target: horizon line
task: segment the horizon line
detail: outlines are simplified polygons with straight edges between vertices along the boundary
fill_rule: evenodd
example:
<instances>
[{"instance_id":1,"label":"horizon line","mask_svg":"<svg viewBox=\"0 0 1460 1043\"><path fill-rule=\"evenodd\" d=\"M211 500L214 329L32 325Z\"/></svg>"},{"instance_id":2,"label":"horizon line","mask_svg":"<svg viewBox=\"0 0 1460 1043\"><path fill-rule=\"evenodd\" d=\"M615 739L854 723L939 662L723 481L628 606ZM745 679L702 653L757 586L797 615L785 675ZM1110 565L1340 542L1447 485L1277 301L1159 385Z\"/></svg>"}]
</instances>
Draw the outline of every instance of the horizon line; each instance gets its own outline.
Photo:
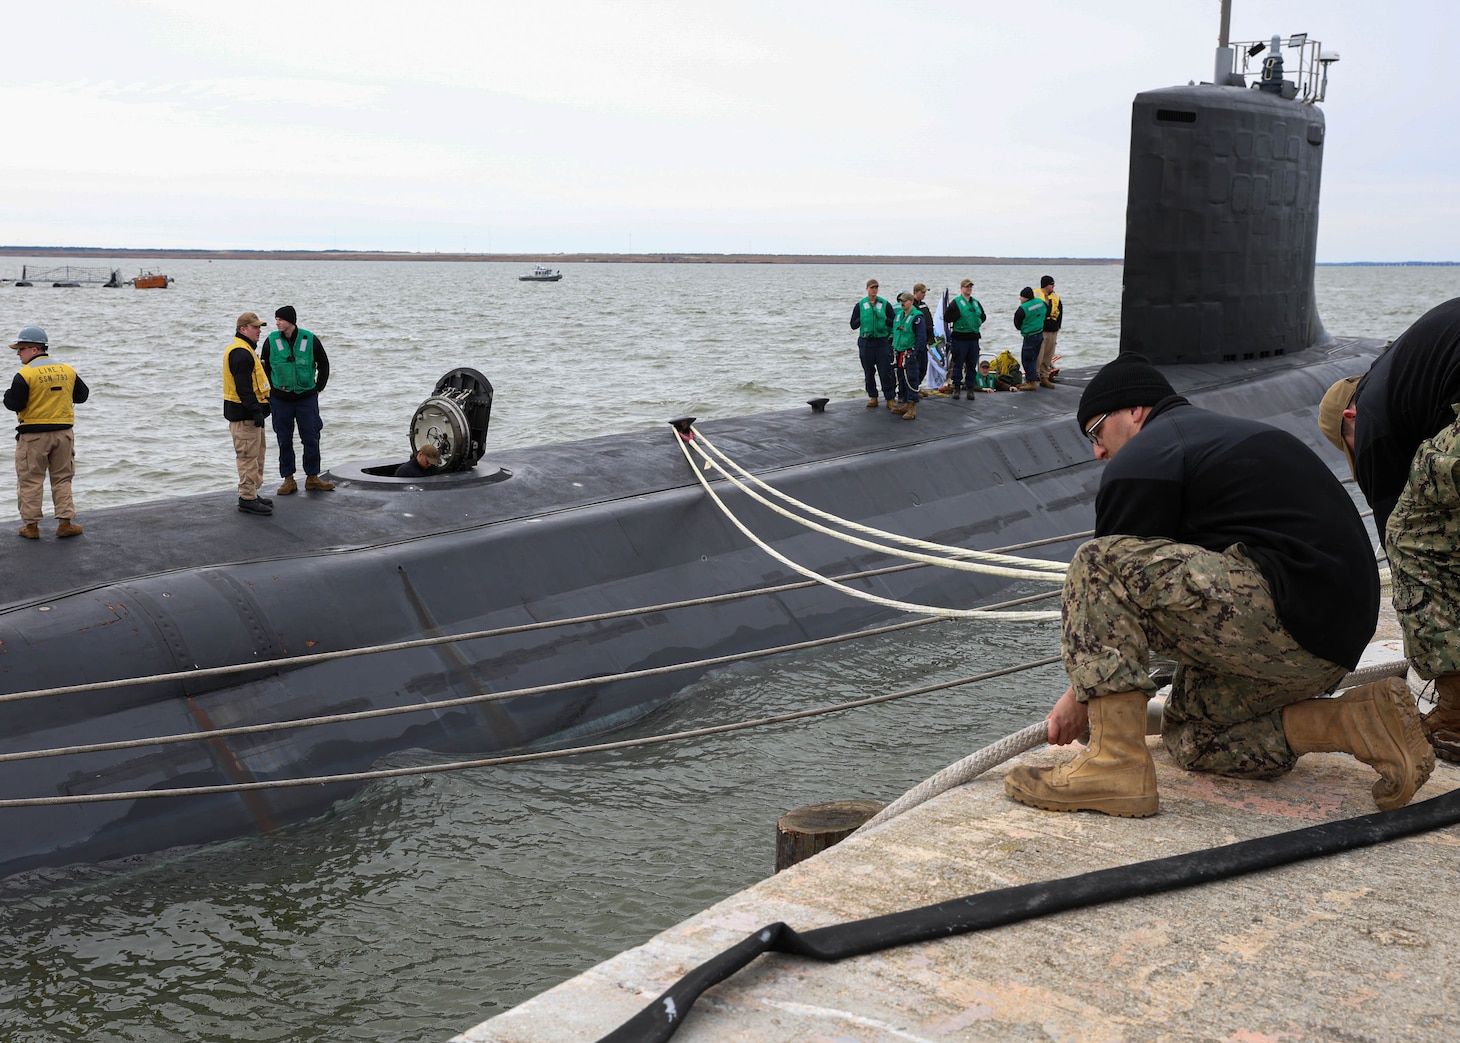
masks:
<instances>
[{"instance_id":1,"label":"horizon line","mask_svg":"<svg viewBox=\"0 0 1460 1043\"><path fill-rule=\"evenodd\" d=\"M999 265L1044 264L1123 265L1123 257L1005 257L988 255L755 253L742 252L666 251L621 253L589 251L536 253L516 252L424 251L330 249L220 249L68 246L0 245L0 256L47 256L203 259L372 260L404 261L519 262L553 260L562 263L707 263L944 264ZM1355 260L1347 261L1316 261L1315 266L1456 266L1460 261L1397 261Z\"/></svg>"}]
</instances>

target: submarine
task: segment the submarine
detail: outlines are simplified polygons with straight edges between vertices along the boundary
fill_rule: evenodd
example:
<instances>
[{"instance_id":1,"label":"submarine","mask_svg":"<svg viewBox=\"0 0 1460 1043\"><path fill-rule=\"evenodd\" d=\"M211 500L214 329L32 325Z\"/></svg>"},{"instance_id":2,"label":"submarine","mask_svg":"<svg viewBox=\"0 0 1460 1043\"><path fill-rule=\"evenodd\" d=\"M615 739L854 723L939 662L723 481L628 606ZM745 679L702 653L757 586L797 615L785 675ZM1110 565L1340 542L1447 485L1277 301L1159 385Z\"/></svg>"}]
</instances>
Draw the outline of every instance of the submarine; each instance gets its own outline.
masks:
<instances>
[{"instance_id":1,"label":"submarine","mask_svg":"<svg viewBox=\"0 0 1460 1043\"><path fill-rule=\"evenodd\" d=\"M1066 561L1089 526L1101 471L1072 417L1079 390L1095 370L1064 370L1059 391L990 395L922 410L916 424L894 423L856 399L746 417L668 423L661 429L502 452L490 448L491 381L477 370L455 369L438 379L412 420L412 446L433 442L442 450L442 473L395 479L390 461L362 461L330 470L337 491L307 507L280 500L267 527L228 509L232 494L204 494L97 511L84 539L40 544L9 549L0 618L0 875L141 855L273 830L323 814L382 766L544 749L607 733L640 719L721 661L862 631L908 615L890 602L967 609L1036 590L1028 581L921 566L892 568L893 558L832 539L714 482L734 518L704 491L705 468L685 450L698 436L779 491L861 524L971 551L1041 544L1035 554ZM1313 286L1324 131L1321 102L1331 59L1306 38L1228 46L1224 30L1214 82L1141 93L1133 103L1120 350L1146 353L1196 405L1275 423L1314 447L1337 470L1342 461L1317 431L1316 405L1331 382L1368 365L1382 345L1328 335L1317 313ZM803 578L746 537L737 520L787 560L881 599L866 601Z\"/></svg>"}]
</instances>

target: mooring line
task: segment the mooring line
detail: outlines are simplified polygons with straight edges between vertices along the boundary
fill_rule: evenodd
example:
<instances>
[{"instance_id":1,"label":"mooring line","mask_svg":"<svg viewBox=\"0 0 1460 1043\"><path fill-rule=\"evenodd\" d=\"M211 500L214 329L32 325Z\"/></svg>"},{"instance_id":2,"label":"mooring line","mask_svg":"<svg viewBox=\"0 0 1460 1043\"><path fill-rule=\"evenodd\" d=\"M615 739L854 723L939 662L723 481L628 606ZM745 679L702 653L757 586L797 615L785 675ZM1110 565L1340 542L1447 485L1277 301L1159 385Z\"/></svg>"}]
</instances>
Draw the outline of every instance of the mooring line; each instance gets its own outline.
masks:
<instances>
[{"instance_id":1,"label":"mooring line","mask_svg":"<svg viewBox=\"0 0 1460 1043\"><path fill-rule=\"evenodd\" d=\"M721 470L727 479L756 501L787 518L846 542L888 554L946 567L963 568L969 571L986 571L990 574L1049 580L1049 577L1031 576L1030 570L1063 574L1068 568L1067 563L970 549L927 541L872 527L819 509L776 489L739 465L716 446L696 428L691 427L694 437L690 443L708 464ZM862 541L808 522L795 514L767 501L726 472L721 464L726 465L774 497L814 516L851 530L886 539L904 545L938 552L938 558L909 554L884 545ZM987 562L1011 567L1008 571L970 567L971 562Z\"/></svg>"},{"instance_id":2,"label":"mooring line","mask_svg":"<svg viewBox=\"0 0 1460 1043\"><path fill-rule=\"evenodd\" d=\"M0 799L0 809L186 796L202 796L342 783L358 783L416 775L434 774L478 768L555 759L654 745L740 731L831 714L935 692L1059 663L1060 656L1054 656L953 680L822 707L727 724L564 749L426 765L319 776L219 785L44 797ZM898 626L897 629L946 621L936 618ZM226 729L201 734L207 738L227 733Z\"/></svg>"},{"instance_id":3,"label":"mooring line","mask_svg":"<svg viewBox=\"0 0 1460 1043\"><path fill-rule=\"evenodd\" d=\"M61 695L280 669L289 669L347 658L507 636L564 626L576 625L705 606L817 587L826 583L826 577L816 576L809 579L697 598L469 632L265 660L200 668L0 694L0 703ZM927 566L922 563L907 563L848 573L831 578L843 582L880 577ZM1021 550L1090 538L1092 532L1082 531L1011 545L1002 550Z\"/></svg>"},{"instance_id":4,"label":"mooring line","mask_svg":"<svg viewBox=\"0 0 1460 1043\"><path fill-rule=\"evenodd\" d=\"M857 599L903 611L966 619L982 619L1009 622L1041 622L1057 620L1061 614L1057 611L1001 612L978 609L954 609L906 602L856 590L822 576L787 557L774 549L752 532L731 512L694 463L683 438L677 438L678 443L684 456L702 487L714 501L726 518L748 539L772 558L801 575L820 581L823 585Z\"/></svg>"},{"instance_id":5,"label":"mooring line","mask_svg":"<svg viewBox=\"0 0 1460 1043\"><path fill-rule=\"evenodd\" d=\"M737 654L608 675L601 675L547 685L397 706L246 725L225 726L205 731L172 734L0 754L0 763L90 753L125 750L321 726L412 713L427 712L551 693L575 688L665 674L680 670L723 666L789 652L802 651L903 631L947 620L943 617L929 617ZM1024 604L1057 596L1059 592L1053 591L1000 603L1006 605Z\"/></svg>"}]
</instances>

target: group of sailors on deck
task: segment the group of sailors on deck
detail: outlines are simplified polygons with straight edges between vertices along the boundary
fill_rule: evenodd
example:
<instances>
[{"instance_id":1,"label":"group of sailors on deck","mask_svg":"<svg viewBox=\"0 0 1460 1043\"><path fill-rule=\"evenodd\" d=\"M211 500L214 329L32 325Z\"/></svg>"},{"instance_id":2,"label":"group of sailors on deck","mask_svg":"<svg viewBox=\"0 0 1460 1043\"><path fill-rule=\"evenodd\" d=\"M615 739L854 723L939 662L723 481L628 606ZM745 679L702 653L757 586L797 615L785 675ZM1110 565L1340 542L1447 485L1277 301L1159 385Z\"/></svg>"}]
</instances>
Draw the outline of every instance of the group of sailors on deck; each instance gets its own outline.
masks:
<instances>
[{"instance_id":1,"label":"group of sailors on deck","mask_svg":"<svg viewBox=\"0 0 1460 1043\"><path fill-rule=\"evenodd\" d=\"M936 391L956 399L979 392L1053 389L1059 370L1054 364L1057 341L1065 313L1053 276L1044 275L1038 289L1023 287L1012 321L1022 338L1022 365L1006 350L989 365L980 357L982 330L988 316L981 302L972 295L973 280L963 278L958 294L947 301L942 317L946 329L944 378L937 388L920 389L929 372L929 349L934 339L933 313L925 301L927 286L920 282L897 296L898 309L879 295L880 284L875 278L866 281L866 294L853 308L849 326L858 332L858 349L870 409L878 407L878 382L888 409L909 421L917 418L917 404L923 394Z\"/></svg>"}]
</instances>

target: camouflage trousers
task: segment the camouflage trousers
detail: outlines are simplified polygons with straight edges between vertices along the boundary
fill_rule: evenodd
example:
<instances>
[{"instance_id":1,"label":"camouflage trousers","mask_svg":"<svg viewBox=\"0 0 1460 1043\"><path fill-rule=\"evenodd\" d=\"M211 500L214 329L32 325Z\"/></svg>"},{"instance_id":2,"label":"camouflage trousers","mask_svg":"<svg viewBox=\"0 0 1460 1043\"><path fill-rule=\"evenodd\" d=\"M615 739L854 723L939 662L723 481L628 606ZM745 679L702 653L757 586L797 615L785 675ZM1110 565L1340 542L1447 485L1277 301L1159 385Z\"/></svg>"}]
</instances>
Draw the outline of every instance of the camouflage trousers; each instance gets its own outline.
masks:
<instances>
[{"instance_id":1,"label":"camouflage trousers","mask_svg":"<svg viewBox=\"0 0 1460 1043\"><path fill-rule=\"evenodd\" d=\"M1460 420L1420 445L1412 462L1410 477L1386 525L1385 542L1393 579L1392 602L1404 632L1405 653L1419 676L1428 679L1460 670L1460 552L1460 427Z\"/></svg>"},{"instance_id":2,"label":"camouflage trousers","mask_svg":"<svg viewBox=\"0 0 1460 1043\"><path fill-rule=\"evenodd\" d=\"M1164 714L1163 741L1175 761L1186 769L1250 778L1270 778L1290 770L1296 760L1282 729L1282 707L1331 691L1348 671L1303 649L1280 624L1265 576L1239 543L1221 553L1164 539L1110 536L1090 540L1076 551L1066 578L1062 606L1064 663L1078 701L1138 689L1154 695L1155 686L1147 674L1151 652L1176 660L1178 666Z\"/></svg>"}]
</instances>

